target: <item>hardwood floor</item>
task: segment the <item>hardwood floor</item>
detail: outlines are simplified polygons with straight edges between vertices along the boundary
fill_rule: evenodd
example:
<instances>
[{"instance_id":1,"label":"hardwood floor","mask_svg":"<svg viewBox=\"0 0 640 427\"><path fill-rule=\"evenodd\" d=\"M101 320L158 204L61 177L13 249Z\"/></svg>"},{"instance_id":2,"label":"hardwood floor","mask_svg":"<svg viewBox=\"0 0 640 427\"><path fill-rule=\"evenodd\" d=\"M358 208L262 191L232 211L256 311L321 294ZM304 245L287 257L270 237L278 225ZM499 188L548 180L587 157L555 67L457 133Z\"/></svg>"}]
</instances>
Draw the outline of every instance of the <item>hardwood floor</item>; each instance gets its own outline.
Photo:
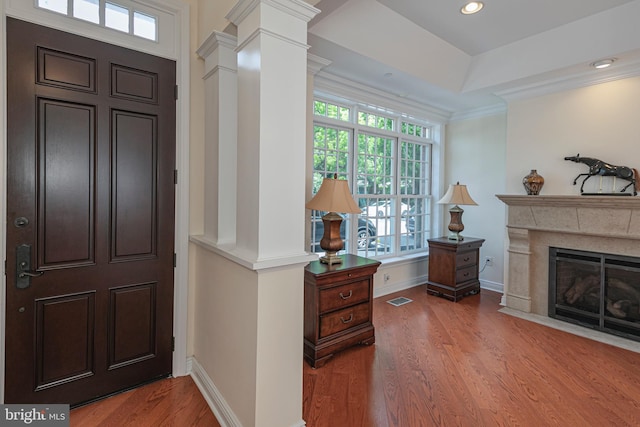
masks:
<instances>
[{"instance_id":1,"label":"hardwood floor","mask_svg":"<svg viewBox=\"0 0 640 427\"><path fill-rule=\"evenodd\" d=\"M158 381L130 391L119 394L98 402L72 410L70 414L70 427L158 427L162 426L181 427L221 427L190 376L182 376Z\"/></svg>"},{"instance_id":2,"label":"hardwood floor","mask_svg":"<svg viewBox=\"0 0 640 427\"><path fill-rule=\"evenodd\" d=\"M427 294L424 285L374 300L374 324L376 328L376 343L372 346L358 346L338 354L320 368L313 369L303 362L303 417L309 427L534 426L640 426L640 354L593 341L498 312L500 295L487 291L455 303ZM71 411L71 426L93 427L98 426L204 426L215 427L219 426L190 376L162 381ZM385 301L397 296L413 299L411 303L396 308Z\"/></svg>"},{"instance_id":3,"label":"hardwood floor","mask_svg":"<svg viewBox=\"0 0 640 427\"><path fill-rule=\"evenodd\" d=\"M640 354L628 351L579 337L498 312L500 295L489 291L463 299L457 303L429 295L422 286L377 299L374 303L375 346L356 347L337 355L324 366L315 370L304 364L304 417L309 427L360 426L366 427L473 426L640 426ZM404 296L415 301L398 308L385 302L397 296Z\"/></svg>"}]
</instances>

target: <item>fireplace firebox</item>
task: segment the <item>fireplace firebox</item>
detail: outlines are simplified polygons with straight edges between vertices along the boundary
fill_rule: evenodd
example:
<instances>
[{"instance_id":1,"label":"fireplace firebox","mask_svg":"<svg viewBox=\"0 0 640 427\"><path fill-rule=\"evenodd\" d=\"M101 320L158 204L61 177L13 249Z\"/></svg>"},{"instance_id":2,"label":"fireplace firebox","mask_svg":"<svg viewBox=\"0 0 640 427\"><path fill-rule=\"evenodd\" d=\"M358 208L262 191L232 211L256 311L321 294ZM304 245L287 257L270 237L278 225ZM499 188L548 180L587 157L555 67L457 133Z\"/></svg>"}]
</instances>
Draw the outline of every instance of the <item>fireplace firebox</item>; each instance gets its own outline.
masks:
<instances>
[{"instance_id":1,"label":"fireplace firebox","mask_svg":"<svg viewBox=\"0 0 640 427\"><path fill-rule=\"evenodd\" d=\"M640 258L560 248L549 247L549 316L558 319L634 340L640 341Z\"/></svg>"}]
</instances>

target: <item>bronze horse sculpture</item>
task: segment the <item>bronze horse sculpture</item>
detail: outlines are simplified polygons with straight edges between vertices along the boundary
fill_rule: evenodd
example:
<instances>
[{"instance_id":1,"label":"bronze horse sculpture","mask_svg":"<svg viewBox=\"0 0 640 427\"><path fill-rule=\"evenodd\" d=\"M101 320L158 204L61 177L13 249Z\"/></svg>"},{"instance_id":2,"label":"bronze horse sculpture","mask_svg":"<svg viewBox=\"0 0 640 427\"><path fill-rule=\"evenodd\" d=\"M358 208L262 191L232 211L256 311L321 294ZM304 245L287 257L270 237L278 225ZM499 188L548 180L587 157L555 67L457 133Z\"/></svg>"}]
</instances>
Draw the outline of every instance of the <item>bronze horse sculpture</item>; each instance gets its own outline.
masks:
<instances>
[{"instance_id":1,"label":"bronze horse sculpture","mask_svg":"<svg viewBox=\"0 0 640 427\"><path fill-rule=\"evenodd\" d=\"M580 190L583 194L583 188L586 181L592 176L598 175L603 176L611 176L628 181L630 182L619 191L623 194L626 189L632 186L634 196L637 195L637 191L640 190L640 183L638 180L638 172L635 168L631 168L624 166L619 166L611 165L599 159L587 157L582 157L578 154L575 156L565 157L564 160L572 161L578 163L583 163L589 166L589 172L580 174L574 179L573 184L575 186L579 177L584 176Z\"/></svg>"}]
</instances>

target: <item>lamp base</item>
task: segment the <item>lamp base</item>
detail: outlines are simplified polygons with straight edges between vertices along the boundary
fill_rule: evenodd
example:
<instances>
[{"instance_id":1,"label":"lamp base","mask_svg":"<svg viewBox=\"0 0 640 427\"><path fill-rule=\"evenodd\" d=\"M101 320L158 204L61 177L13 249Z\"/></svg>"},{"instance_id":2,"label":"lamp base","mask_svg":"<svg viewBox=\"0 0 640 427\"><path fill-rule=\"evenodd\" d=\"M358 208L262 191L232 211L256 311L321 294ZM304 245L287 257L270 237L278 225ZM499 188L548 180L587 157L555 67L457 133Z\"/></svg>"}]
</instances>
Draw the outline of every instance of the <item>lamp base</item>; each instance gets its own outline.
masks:
<instances>
[{"instance_id":1,"label":"lamp base","mask_svg":"<svg viewBox=\"0 0 640 427\"><path fill-rule=\"evenodd\" d=\"M450 232L449 236L448 234L448 238L449 240L458 241L463 241L464 239L464 237L458 232Z\"/></svg>"},{"instance_id":2,"label":"lamp base","mask_svg":"<svg viewBox=\"0 0 640 427\"><path fill-rule=\"evenodd\" d=\"M464 226L462 222L462 215L464 210L457 205L456 205L449 210L451 219L448 228L450 233L447 239L457 241L462 241L464 237L459 234L464 230Z\"/></svg>"},{"instance_id":3,"label":"lamp base","mask_svg":"<svg viewBox=\"0 0 640 427\"><path fill-rule=\"evenodd\" d=\"M342 262L341 258L337 256L337 252L344 248L344 243L340 235L340 229L343 218L338 214L334 212L330 212L322 217L322 219L324 226L324 232L323 237L320 242L320 246L325 252L325 256L320 258L320 262L331 265L334 264L338 264Z\"/></svg>"},{"instance_id":4,"label":"lamp base","mask_svg":"<svg viewBox=\"0 0 640 427\"><path fill-rule=\"evenodd\" d=\"M326 251L325 256L320 257L319 261L322 263L330 265L337 264L341 264L342 262L342 258L340 258L337 254L337 252L330 252Z\"/></svg>"}]
</instances>

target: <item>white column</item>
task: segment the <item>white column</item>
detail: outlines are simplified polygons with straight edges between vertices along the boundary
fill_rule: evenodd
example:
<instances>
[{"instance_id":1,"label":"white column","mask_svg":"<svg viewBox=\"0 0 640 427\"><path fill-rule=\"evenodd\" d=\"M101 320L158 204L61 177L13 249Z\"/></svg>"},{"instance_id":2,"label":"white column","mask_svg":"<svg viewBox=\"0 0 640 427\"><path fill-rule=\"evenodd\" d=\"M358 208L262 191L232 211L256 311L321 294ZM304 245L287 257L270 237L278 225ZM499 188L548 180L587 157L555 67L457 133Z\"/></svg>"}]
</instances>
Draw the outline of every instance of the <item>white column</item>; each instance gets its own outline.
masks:
<instances>
[{"instance_id":1,"label":"white column","mask_svg":"<svg viewBox=\"0 0 640 427\"><path fill-rule=\"evenodd\" d=\"M250 263L257 269L275 264L286 265L306 259L304 248L304 206L305 202L306 124L307 98L306 94L307 64L307 23L319 11L301 0L240 0L227 16L238 28L238 176L238 188L236 255Z\"/></svg>"},{"instance_id":2,"label":"white column","mask_svg":"<svg viewBox=\"0 0 640 427\"><path fill-rule=\"evenodd\" d=\"M303 309L303 266L316 256L310 256L304 249L307 108L307 23L319 11L300 0L240 0L226 17L238 28L238 113L236 245L229 253L236 262L247 269L239 278L257 305L238 304L237 310L251 310L256 330L254 344L253 363L240 372L254 382L252 415L243 411L242 420L251 417L244 425L257 427L302 426Z\"/></svg>"},{"instance_id":3,"label":"white column","mask_svg":"<svg viewBox=\"0 0 640 427\"><path fill-rule=\"evenodd\" d=\"M213 32L196 52L205 62L205 73L203 77L205 89L205 117L204 218L204 238L216 246L233 245L236 237L236 196L237 156L237 56L235 52L237 41L236 37L220 32Z\"/></svg>"}]
</instances>

